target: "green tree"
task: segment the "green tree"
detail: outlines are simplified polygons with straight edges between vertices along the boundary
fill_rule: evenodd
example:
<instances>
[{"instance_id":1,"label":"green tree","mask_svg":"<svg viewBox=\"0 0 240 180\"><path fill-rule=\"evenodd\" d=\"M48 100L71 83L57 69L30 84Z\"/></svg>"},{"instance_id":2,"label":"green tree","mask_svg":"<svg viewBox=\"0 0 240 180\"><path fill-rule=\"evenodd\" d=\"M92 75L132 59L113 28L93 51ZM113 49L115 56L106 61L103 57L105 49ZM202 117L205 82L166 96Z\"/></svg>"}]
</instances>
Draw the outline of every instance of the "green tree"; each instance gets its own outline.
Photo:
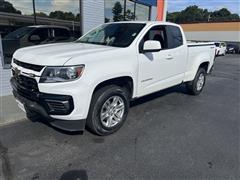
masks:
<instances>
[{"instance_id":1,"label":"green tree","mask_svg":"<svg viewBox=\"0 0 240 180\"><path fill-rule=\"evenodd\" d=\"M175 12L171 13L167 12L167 21L172 22L178 22L179 20L178 19L180 15L180 12Z\"/></svg>"},{"instance_id":2,"label":"green tree","mask_svg":"<svg viewBox=\"0 0 240 180\"><path fill-rule=\"evenodd\" d=\"M224 8L221 9L213 12L212 12L211 16L211 20L214 21L228 21L239 20L239 15L237 14L232 14L228 9Z\"/></svg>"},{"instance_id":3,"label":"green tree","mask_svg":"<svg viewBox=\"0 0 240 180\"><path fill-rule=\"evenodd\" d=\"M7 12L12 13L21 14L21 11L17 10L10 2L3 0L1 1L0 2L0 12Z\"/></svg>"},{"instance_id":4,"label":"green tree","mask_svg":"<svg viewBox=\"0 0 240 180\"><path fill-rule=\"evenodd\" d=\"M128 21L135 20L135 16L133 12L130 12L132 11L128 9L125 14L125 19Z\"/></svg>"},{"instance_id":5,"label":"green tree","mask_svg":"<svg viewBox=\"0 0 240 180\"><path fill-rule=\"evenodd\" d=\"M229 16L230 20L236 21L234 20L239 21L240 20L240 16L237 14L232 14Z\"/></svg>"},{"instance_id":6,"label":"green tree","mask_svg":"<svg viewBox=\"0 0 240 180\"><path fill-rule=\"evenodd\" d=\"M38 12L37 11L36 16L41 17L48 17L48 15L42 12ZM33 14L32 15L33 17Z\"/></svg>"},{"instance_id":7,"label":"green tree","mask_svg":"<svg viewBox=\"0 0 240 180\"><path fill-rule=\"evenodd\" d=\"M59 19L63 19L64 20L65 19L65 15L63 11L53 11L55 12L50 12L49 17L52 18Z\"/></svg>"},{"instance_id":8,"label":"green tree","mask_svg":"<svg viewBox=\"0 0 240 180\"><path fill-rule=\"evenodd\" d=\"M193 5L195 6L190 6L185 9L186 10L181 11L180 15L177 18L178 23L189 22L194 22L207 21L208 19L209 14L208 10L199 8L200 7Z\"/></svg>"},{"instance_id":9,"label":"green tree","mask_svg":"<svg viewBox=\"0 0 240 180\"><path fill-rule=\"evenodd\" d=\"M79 23L80 19L80 13L78 13L75 18L75 21L78 21Z\"/></svg>"},{"instance_id":10,"label":"green tree","mask_svg":"<svg viewBox=\"0 0 240 180\"><path fill-rule=\"evenodd\" d=\"M113 16L113 21L116 21L114 22L119 21L123 21L124 18L123 17L122 13L123 9L121 3L120 2L116 2L112 10Z\"/></svg>"},{"instance_id":11,"label":"green tree","mask_svg":"<svg viewBox=\"0 0 240 180\"><path fill-rule=\"evenodd\" d=\"M66 20L72 21L76 20L77 16L76 18L75 15L71 12L56 11L52 12L49 14L50 19L51 18Z\"/></svg>"},{"instance_id":12,"label":"green tree","mask_svg":"<svg viewBox=\"0 0 240 180\"><path fill-rule=\"evenodd\" d=\"M237 14L232 14L228 9L224 8L217 10L213 12L210 12L206 9L199 8L198 6L190 6L180 12L177 12L167 13L167 21L178 23L186 23L197 22L216 21L226 21L239 20L239 15Z\"/></svg>"},{"instance_id":13,"label":"green tree","mask_svg":"<svg viewBox=\"0 0 240 180\"><path fill-rule=\"evenodd\" d=\"M65 17L64 19L67 20L74 21L75 19L75 15L71 12L66 12L64 13Z\"/></svg>"}]
</instances>

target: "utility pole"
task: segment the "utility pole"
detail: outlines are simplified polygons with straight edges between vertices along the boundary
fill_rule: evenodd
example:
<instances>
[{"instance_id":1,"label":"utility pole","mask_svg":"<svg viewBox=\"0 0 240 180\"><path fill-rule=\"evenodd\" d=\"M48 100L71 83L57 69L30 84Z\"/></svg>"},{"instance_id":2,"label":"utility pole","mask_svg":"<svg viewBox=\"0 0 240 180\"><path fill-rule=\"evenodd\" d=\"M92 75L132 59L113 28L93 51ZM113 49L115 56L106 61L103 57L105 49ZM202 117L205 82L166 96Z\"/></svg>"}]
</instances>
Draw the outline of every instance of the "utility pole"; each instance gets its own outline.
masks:
<instances>
[{"instance_id":1,"label":"utility pole","mask_svg":"<svg viewBox=\"0 0 240 180\"><path fill-rule=\"evenodd\" d=\"M79 21L80 25L80 30L81 36L84 32L83 31L83 2L82 1L84 0L79 0L79 11L80 9L79 15L80 23Z\"/></svg>"},{"instance_id":2,"label":"utility pole","mask_svg":"<svg viewBox=\"0 0 240 180\"><path fill-rule=\"evenodd\" d=\"M124 21L126 21L126 0L124 0L124 13L123 18L124 16Z\"/></svg>"},{"instance_id":3,"label":"utility pole","mask_svg":"<svg viewBox=\"0 0 240 180\"><path fill-rule=\"evenodd\" d=\"M34 24L36 25L37 24L36 15L35 4L35 0L32 0L33 6L34 20Z\"/></svg>"},{"instance_id":4,"label":"utility pole","mask_svg":"<svg viewBox=\"0 0 240 180\"><path fill-rule=\"evenodd\" d=\"M135 0L134 3L134 20L136 20L136 8L137 0Z\"/></svg>"}]
</instances>

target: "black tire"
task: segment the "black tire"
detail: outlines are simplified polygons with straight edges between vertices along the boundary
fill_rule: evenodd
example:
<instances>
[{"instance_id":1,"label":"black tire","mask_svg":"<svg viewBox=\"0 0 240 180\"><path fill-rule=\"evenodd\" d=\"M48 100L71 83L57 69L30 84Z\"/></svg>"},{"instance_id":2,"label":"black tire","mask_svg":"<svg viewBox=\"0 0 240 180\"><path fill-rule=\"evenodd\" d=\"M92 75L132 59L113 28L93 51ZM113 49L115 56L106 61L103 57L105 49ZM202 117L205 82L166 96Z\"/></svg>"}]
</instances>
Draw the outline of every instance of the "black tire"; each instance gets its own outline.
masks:
<instances>
[{"instance_id":1,"label":"black tire","mask_svg":"<svg viewBox=\"0 0 240 180\"><path fill-rule=\"evenodd\" d=\"M191 81L186 83L186 87L189 93L189 94L194 95L199 95L202 91L204 87L206 80L206 70L202 68L199 68L199 69L193 81ZM197 84L198 86L198 81L201 75L203 75L204 79L204 81L201 89L198 89Z\"/></svg>"},{"instance_id":2,"label":"black tire","mask_svg":"<svg viewBox=\"0 0 240 180\"><path fill-rule=\"evenodd\" d=\"M104 87L97 90L93 95L88 115L87 122L87 126L89 130L96 134L101 136L105 136L113 133L120 129L126 120L129 108L129 93L127 89L116 85L109 85ZM124 109L122 117L120 122L112 127L109 127L105 126L101 119L101 113L104 103L108 101L108 100L113 97L120 97L122 101L124 104Z\"/></svg>"}]
</instances>

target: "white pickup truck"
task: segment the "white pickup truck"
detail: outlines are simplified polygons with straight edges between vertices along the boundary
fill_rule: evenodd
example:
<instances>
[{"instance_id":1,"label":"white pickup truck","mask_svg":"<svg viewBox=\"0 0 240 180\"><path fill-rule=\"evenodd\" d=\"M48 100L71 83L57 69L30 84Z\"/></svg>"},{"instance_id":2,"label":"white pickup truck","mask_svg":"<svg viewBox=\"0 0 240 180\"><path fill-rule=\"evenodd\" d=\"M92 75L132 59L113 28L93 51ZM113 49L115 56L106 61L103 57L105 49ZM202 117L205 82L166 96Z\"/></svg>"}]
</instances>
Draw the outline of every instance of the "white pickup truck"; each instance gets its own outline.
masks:
<instances>
[{"instance_id":1,"label":"white pickup truck","mask_svg":"<svg viewBox=\"0 0 240 180\"><path fill-rule=\"evenodd\" d=\"M77 131L84 130L86 124L91 131L99 135L107 135L117 131L122 126L126 119L129 109L129 102L137 98L183 83L185 83L190 94L197 95L202 91L206 80L206 74L209 73L213 65L215 56L215 47L214 43L187 43L182 28L178 25L172 23L162 22L120 22L116 23L110 23L101 25L74 42L35 46L19 49L14 53L12 61L12 73L11 84L13 88L13 93L17 100L19 107L25 111L29 117L36 114L40 115L51 124L56 127L69 131Z\"/></svg>"}]
</instances>

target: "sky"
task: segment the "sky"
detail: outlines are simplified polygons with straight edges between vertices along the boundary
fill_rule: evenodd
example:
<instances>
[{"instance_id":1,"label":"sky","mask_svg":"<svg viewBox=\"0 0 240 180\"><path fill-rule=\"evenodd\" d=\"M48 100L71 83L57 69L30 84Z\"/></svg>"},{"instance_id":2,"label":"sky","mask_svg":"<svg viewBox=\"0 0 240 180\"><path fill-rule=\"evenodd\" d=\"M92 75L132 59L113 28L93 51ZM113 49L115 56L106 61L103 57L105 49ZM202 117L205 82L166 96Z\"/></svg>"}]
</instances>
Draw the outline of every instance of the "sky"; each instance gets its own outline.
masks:
<instances>
[{"instance_id":1,"label":"sky","mask_svg":"<svg viewBox=\"0 0 240 180\"><path fill-rule=\"evenodd\" d=\"M227 8L233 13L235 13L240 14L240 0L168 0L168 10L169 12L180 11L191 5L196 5L202 8L205 8L211 11L217 10L223 8ZM37 12L41 11L47 13L47 14L52 11L59 10L66 11L70 11L74 13L75 14L79 12L79 0L35 0ZM24 14L32 14L32 0L5 0L11 2L16 8L21 10ZM156 5L157 0L137 0L144 2L148 4ZM109 1L117 1L115 0L106 0Z\"/></svg>"},{"instance_id":2,"label":"sky","mask_svg":"<svg viewBox=\"0 0 240 180\"><path fill-rule=\"evenodd\" d=\"M209 10L210 11L219 10L217 9L225 8L229 9L232 13L235 13L240 14L240 1L238 0L168 0L168 10L169 12L180 11L191 5L196 5L202 8L205 8ZM146 3L155 5L157 1L158 0L138 0Z\"/></svg>"},{"instance_id":3,"label":"sky","mask_svg":"<svg viewBox=\"0 0 240 180\"><path fill-rule=\"evenodd\" d=\"M74 13L75 14L79 13L79 0L35 0L35 4L36 10L37 12L41 12L40 11L45 13L48 14L53 11L58 10L69 12L69 11ZM5 0L13 4L15 8L22 11L24 15L25 14L32 14L32 0Z\"/></svg>"}]
</instances>

